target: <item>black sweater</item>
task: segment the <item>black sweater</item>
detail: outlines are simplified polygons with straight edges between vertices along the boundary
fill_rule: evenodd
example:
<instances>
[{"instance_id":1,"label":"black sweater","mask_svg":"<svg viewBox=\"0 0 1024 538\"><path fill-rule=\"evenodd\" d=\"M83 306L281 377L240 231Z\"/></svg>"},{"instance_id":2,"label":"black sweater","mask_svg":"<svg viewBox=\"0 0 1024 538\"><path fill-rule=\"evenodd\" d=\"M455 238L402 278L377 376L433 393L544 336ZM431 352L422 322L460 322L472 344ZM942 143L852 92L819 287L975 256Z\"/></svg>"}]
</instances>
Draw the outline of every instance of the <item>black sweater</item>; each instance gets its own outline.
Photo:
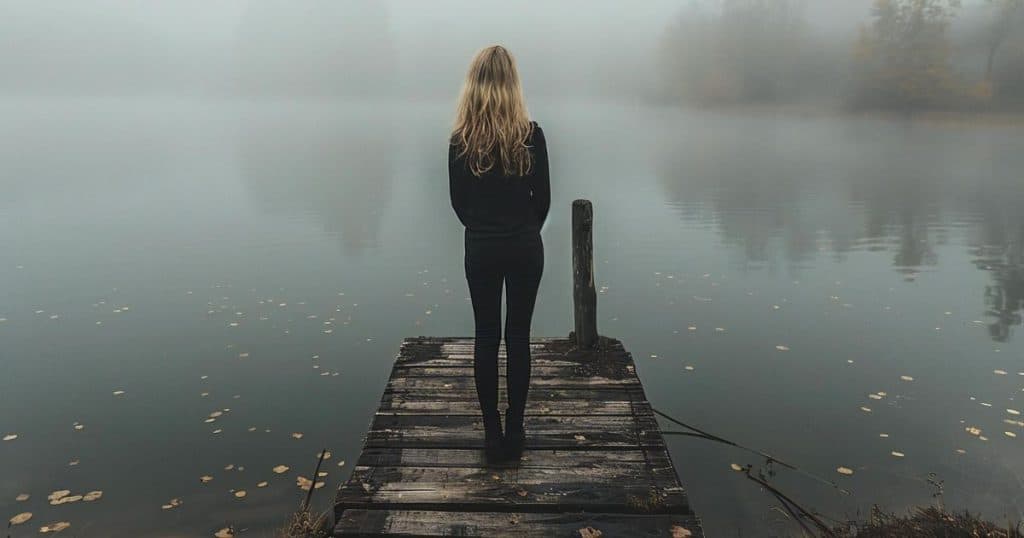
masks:
<instances>
[{"instance_id":1,"label":"black sweater","mask_svg":"<svg viewBox=\"0 0 1024 538\"><path fill-rule=\"evenodd\" d=\"M529 173L524 176L505 176L501 169L500 163L479 178L469 170L464 157L457 157L461 149L449 141L449 180L451 203L459 219L466 228L466 238L473 239L507 237L538 233L545 221L550 207L550 191L547 149L543 131L536 122L531 122L533 128L527 143L531 148L533 163Z\"/></svg>"}]
</instances>

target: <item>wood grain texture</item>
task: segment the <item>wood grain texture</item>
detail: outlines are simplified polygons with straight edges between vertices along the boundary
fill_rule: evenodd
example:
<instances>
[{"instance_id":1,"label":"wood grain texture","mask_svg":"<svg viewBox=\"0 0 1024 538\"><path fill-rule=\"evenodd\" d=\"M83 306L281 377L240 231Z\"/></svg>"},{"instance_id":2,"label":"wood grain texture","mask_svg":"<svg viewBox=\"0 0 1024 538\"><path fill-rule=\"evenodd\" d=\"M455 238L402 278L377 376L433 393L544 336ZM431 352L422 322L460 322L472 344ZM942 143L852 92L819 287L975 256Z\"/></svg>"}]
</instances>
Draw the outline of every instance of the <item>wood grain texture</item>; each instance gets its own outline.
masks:
<instances>
[{"instance_id":1,"label":"wood grain texture","mask_svg":"<svg viewBox=\"0 0 1024 538\"><path fill-rule=\"evenodd\" d=\"M417 337L405 340L365 438L364 448L348 481L339 488L335 508L335 536L580 536L580 528L593 527L608 536L670 536L672 527L702 536L699 520L692 512L629 354L618 341L601 337L594 350L578 351L569 339L532 339L533 371L525 421L527 440L523 458L516 463L488 464L483 460L483 431L472 373L473 339ZM503 347L499 364L504 367Z\"/></svg>"}]
</instances>

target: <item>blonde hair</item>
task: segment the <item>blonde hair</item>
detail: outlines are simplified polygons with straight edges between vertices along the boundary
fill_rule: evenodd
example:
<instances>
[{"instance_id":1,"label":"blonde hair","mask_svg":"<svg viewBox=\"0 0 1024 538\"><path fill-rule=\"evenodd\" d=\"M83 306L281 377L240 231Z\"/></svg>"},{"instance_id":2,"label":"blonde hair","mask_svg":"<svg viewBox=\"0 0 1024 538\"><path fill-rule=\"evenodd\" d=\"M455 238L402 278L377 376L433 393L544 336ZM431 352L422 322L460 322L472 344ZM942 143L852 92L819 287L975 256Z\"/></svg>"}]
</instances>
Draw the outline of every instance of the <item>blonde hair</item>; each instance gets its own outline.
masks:
<instances>
[{"instance_id":1,"label":"blonde hair","mask_svg":"<svg viewBox=\"0 0 1024 538\"><path fill-rule=\"evenodd\" d=\"M529 173L532 165L532 158L527 145L532 128L514 57L502 46L496 45L479 50L470 64L457 106L457 113L450 141L460 148L458 156L465 156L470 171L479 178L498 164L496 157L500 157L501 168L506 176L523 176Z\"/></svg>"}]
</instances>

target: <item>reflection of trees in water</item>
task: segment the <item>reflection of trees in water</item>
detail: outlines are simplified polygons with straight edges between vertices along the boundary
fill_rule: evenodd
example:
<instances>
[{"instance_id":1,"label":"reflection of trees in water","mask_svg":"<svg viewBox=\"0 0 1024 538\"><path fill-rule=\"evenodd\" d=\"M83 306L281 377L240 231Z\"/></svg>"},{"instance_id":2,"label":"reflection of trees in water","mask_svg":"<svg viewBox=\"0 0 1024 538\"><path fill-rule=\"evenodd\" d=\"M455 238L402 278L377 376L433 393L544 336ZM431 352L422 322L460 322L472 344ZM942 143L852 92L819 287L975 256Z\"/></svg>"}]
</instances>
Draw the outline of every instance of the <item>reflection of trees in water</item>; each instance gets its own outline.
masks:
<instances>
[{"instance_id":1,"label":"reflection of trees in water","mask_svg":"<svg viewBox=\"0 0 1024 538\"><path fill-rule=\"evenodd\" d=\"M1011 170L999 169L1000 165L1008 168L1011 161L995 152L993 156L996 167L995 182L991 181L971 201L973 209L981 218L971 242L975 266L990 273L992 281L985 289L984 298L987 309L986 314L993 320L988 324L989 333L994 340L1002 342L1009 340L1012 326L1022 326L1022 312L1024 308L1024 188L1013 174L1005 175Z\"/></svg>"},{"instance_id":2,"label":"reflection of trees in water","mask_svg":"<svg viewBox=\"0 0 1024 538\"><path fill-rule=\"evenodd\" d=\"M726 243L740 247L747 262L754 265L769 264L780 257L792 264L800 264L822 251L830 251L840 260L856 246L859 230L846 201L835 197L828 180L836 174L830 162L834 148L827 146L818 147L819 155L812 155L808 146L818 140L815 125L808 129L794 129L791 124L764 118L723 120L716 118L710 125L672 137L666 145L656 148L656 161L661 184L669 203L677 209L683 219L716 229Z\"/></svg>"},{"instance_id":3,"label":"reflection of trees in water","mask_svg":"<svg viewBox=\"0 0 1024 538\"><path fill-rule=\"evenodd\" d=\"M391 36L387 4L378 0L306 0L299 2L288 0L262 0L247 4L238 27L235 55L237 89L243 93L282 95L375 95L389 91L394 85L397 54Z\"/></svg>"},{"instance_id":4,"label":"reflection of trees in water","mask_svg":"<svg viewBox=\"0 0 1024 538\"><path fill-rule=\"evenodd\" d=\"M668 201L676 207L684 220L717 230L728 244L739 245L746 260L755 264L771 261L780 245L789 261L797 263L828 247L840 261L849 250L891 252L893 267L910 278L923 267L938 265L938 247L947 244L950 232L959 229L969 234L976 266L991 273L992 283L983 291L993 340L1006 341L1013 326L1021 326L1024 307L1024 184L1019 183L1022 149L1020 142L999 133L974 134L977 144L966 144L962 132L897 127L887 132L872 123L867 134L853 126L851 143L819 144L811 134L789 139L779 130L748 119L743 128L709 127L696 135L682 134L657 151L661 182Z\"/></svg>"},{"instance_id":5,"label":"reflection of trees in water","mask_svg":"<svg viewBox=\"0 0 1024 538\"><path fill-rule=\"evenodd\" d=\"M357 252L378 242L383 213L392 197L396 145L394 131L370 110L338 113L326 110L318 110L303 114L293 114L286 110L274 118L251 121L241 135L239 157L244 181L251 196L270 212L289 214L312 212L323 222L325 231L339 238L345 252Z\"/></svg>"}]
</instances>

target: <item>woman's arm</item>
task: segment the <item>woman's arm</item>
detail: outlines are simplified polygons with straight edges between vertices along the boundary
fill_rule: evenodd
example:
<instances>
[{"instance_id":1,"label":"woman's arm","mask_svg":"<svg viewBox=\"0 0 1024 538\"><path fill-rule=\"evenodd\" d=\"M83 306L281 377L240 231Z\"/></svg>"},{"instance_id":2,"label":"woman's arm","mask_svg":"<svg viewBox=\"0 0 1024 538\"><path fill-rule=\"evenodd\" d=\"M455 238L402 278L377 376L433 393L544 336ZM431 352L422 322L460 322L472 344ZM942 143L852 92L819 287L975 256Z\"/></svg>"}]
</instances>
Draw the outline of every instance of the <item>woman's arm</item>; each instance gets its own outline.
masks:
<instances>
[{"instance_id":1,"label":"woman's arm","mask_svg":"<svg viewBox=\"0 0 1024 538\"><path fill-rule=\"evenodd\" d=\"M536 124L534 135L535 160L534 164L535 172L533 176L531 204L537 216L540 227L545 223L550 207L550 187L548 155L545 136L540 126Z\"/></svg>"},{"instance_id":2,"label":"woman's arm","mask_svg":"<svg viewBox=\"0 0 1024 538\"><path fill-rule=\"evenodd\" d=\"M448 158L450 201L454 210L461 223L466 226L466 209L465 204L466 200L465 191L462 178L459 177L459 173L457 169L457 150L455 145L449 142L449 154Z\"/></svg>"}]
</instances>

